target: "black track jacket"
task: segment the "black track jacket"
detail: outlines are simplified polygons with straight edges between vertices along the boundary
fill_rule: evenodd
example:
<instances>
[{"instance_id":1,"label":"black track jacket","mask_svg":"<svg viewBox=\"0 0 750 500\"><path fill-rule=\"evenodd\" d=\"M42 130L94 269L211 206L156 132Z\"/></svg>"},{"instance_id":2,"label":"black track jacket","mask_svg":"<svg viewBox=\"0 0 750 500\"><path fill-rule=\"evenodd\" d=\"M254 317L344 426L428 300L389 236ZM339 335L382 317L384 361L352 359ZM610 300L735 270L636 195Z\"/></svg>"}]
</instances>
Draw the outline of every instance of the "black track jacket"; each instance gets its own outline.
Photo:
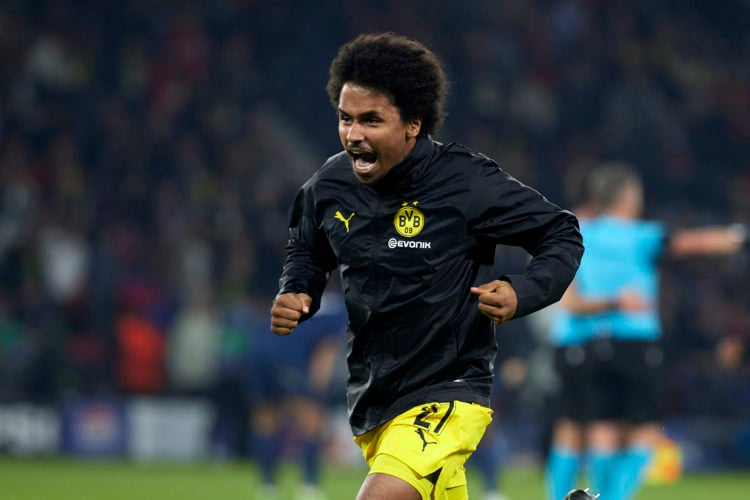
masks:
<instances>
[{"instance_id":1,"label":"black track jacket","mask_svg":"<svg viewBox=\"0 0 750 500\"><path fill-rule=\"evenodd\" d=\"M469 289L502 277L493 273L494 250L497 244L521 246L533 256L522 275L506 275L518 295L517 318L556 302L574 277L584 249L576 218L545 199L542 195L503 172L494 161L457 143L445 145L428 138L420 138L410 154L378 182L368 186L356 180L345 152L331 157L298 192L291 211L287 257L280 281L280 293L307 293L314 299L310 315L316 311L330 272L338 267L349 316L347 396L350 422L354 435L362 434L412 407L426 402L460 400L489 406L493 364L497 349L493 325L477 308L477 299Z\"/></svg>"}]
</instances>

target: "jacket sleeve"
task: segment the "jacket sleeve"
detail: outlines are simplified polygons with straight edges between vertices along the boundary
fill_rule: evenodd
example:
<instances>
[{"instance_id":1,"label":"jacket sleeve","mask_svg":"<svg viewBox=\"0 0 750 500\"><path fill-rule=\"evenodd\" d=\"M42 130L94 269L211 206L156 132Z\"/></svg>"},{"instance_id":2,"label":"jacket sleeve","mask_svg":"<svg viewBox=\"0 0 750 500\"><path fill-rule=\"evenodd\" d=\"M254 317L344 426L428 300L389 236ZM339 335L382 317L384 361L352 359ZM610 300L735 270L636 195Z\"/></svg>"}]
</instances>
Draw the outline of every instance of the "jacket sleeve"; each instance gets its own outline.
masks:
<instances>
[{"instance_id":1,"label":"jacket sleeve","mask_svg":"<svg viewBox=\"0 0 750 500\"><path fill-rule=\"evenodd\" d=\"M303 316L303 320L309 318L319 309L321 298L331 272L336 266L335 258L322 227L316 222L312 189L308 182L297 194L290 211L289 236L286 248L286 257L279 283L280 289L279 294L288 293L306 293L312 297L312 302L309 314Z\"/></svg>"},{"instance_id":2,"label":"jacket sleeve","mask_svg":"<svg viewBox=\"0 0 750 500\"><path fill-rule=\"evenodd\" d=\"M522 317L558 301L574 277L584 250L577 219L574 215L550 202L537 191L525 185L504 172L492 160L486 160L479 168L479 173L471 182L471 197L469 213L469 230L478 240L522 247L532 256L522 275L505 275L499 278L511 282L518 297L518 306L515 317Z\"/></svg>"}]
</instances>

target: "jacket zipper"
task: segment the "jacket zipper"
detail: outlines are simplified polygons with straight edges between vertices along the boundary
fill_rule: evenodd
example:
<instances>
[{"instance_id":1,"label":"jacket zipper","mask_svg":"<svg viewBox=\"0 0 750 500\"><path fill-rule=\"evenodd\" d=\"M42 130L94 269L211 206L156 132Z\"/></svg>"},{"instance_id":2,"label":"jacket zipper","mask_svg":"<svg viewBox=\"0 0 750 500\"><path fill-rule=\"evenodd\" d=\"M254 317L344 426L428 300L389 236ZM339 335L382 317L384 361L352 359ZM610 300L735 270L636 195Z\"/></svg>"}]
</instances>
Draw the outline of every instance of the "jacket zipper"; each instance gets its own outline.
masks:
<instances>
[{"instance_id":1,"label":"jacket zipper","mask_svg":"<svg viewBox=\"0 0 750 500\"><path fill-rule=\"evenodd\" d=\"M374 274L375 274L375 289L378 296L373 299L377 300L381 292L381 273L378 272L378 254L380 242L381 228L381 216L380 212L382 204L382 201L380 197L376 195L375 216L376 225L375 236L373 244L371 261Z\"/></svg>"},{"instance_id":2,"label":"jacket zipper","mask_svg":"<svg viewBox=\"0 0 750 500\"><path fill-rule=\"evenodd\" d=\"M383 274L379 269L379 258L381 251L381 236L384 231L381 211L385 201L378 195L375 207L376 226L375 227L375 237L373 246L372 259L373 272L375 273L375 287L376 295L373 300L377 306L375 310L379 313L381 299L385 290L382 288L387 284L384 280ZM382 354L382 362L386 364L393 358L393 348L390 330L390 326L380 317L377 322L382 331L378 337L377 342L380 346L379 350Z\"/></svg>"}]
</instances>

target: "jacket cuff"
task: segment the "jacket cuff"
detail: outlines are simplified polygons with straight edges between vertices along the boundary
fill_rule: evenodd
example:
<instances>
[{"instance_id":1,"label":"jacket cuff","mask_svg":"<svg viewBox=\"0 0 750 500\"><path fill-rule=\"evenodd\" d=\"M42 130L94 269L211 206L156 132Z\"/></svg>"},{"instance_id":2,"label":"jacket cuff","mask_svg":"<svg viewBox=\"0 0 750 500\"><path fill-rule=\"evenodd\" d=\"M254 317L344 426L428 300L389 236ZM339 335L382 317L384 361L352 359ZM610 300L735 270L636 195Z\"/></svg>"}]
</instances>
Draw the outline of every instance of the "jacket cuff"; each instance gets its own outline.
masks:
<instances>
[{"instance_id":1,"label":"jacket cuff","mask_svg":"<svg viewBox=\"0 0 750 500\"><path fill-rule=\"evenodd\" d=\"M308 295L313 299L308 313L301 316L300 321L305 321L311 317L319 310L321 302L322 294L314 292L314 287L309 287L301 286L290 283L283 286L277 294L276 297L286 293L303 293Z\"/></svg>"},{"instance_id":2,"label":"jacket cuff","mask_svg":"<svg viewBox=\"0 0 750 500\"><path fill-rule=\"evenodd\" d=\"M512 319L523 317L540 309L545 306L544 300L540 300L540 292L539 288L534 282L523 275L503 275L498 279L509 282L513 286L517 299L517 305L516 312Z\"/></svg>"}]
</instances>

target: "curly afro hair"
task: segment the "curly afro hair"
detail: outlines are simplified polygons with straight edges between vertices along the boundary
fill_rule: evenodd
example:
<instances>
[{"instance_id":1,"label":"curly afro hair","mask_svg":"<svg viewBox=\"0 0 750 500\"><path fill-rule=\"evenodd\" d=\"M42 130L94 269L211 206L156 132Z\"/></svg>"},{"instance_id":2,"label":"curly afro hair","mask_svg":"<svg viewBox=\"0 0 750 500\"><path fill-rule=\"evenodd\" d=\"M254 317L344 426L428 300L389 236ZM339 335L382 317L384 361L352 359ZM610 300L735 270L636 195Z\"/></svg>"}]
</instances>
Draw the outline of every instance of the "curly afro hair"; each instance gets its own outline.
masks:
<instances>
[{"instance_id":1,"label":"curly afro hair","mask_svg":"<svg viewBox=\"0 0 750 500\"><path fill-rule=\"evenodd\" d=\"M391 32L384 33L363 34L342 46L330 66L327 91L334 108L338 108L340 94L344 84L349 82L380 91L391 97L395 106L399 108L402 120L406 122L418 118L422 120L420 135L432 134L438 129L445 116L444 108L448 84L441 62L435 54L419 42Z\"/></svg>"}]
</instances>

